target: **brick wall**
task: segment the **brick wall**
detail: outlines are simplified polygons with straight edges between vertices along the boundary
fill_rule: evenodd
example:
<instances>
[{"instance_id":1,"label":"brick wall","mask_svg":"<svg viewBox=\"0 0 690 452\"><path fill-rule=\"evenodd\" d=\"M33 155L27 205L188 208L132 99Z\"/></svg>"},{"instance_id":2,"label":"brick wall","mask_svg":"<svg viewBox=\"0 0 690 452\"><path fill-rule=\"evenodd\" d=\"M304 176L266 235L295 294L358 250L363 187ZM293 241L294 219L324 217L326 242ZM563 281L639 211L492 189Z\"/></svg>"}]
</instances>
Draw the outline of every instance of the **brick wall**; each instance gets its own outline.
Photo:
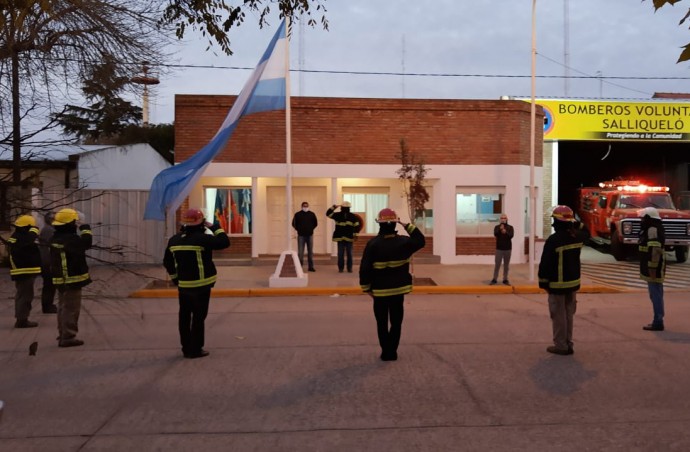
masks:
<instances>
[{"instance_id":1,"label":"brick wall","mask_svg":"<svg viewBox=\"0 0 690 452\"><path fill-rule=\"evenodd\" d=\"M400 164L395 155L399 150L399 139L405 138L411 150L423 154L426 165L467 165L530 164L530 104L522 101L481 100L367 99L292 97L291 101L292 115L292 162L319 164ZM242 119L228 145L216 158L215 162L256 163L285 163L285 111L255 113ZM175 100L175 161L183 161L196 152L214 136L236 97L212 95L176 95ZM456 254L461 255L494 255L494 238L456 238ZM538 109L535 164L542 165L542 133L543 113ZM247 254L251 252L249 237L231 239L232 245L228 253ZM359 256L367 240L355 242L354 252ZM434 247L430 237L422 253L431 254Z\"/></svg>"},{"instance_id":2,"label":"brick wall","mask_svg":"<svg viewBox=\"0 0 690 452\"><path fill-rule=\"evenodd\" d=\"M369 240L375 236L371 235L364 236L359 236L358 240L354 242L353 249L353 255L361 256L366 245ZM424 248L415 254L429 255L429 256L433 255L433 237L425 236L426 243Z\"/></svg>"},{"instance_id":3,"label":"brick wall","mask_svg":"<svg viewBox=\"0 0 690 452\"><path fill-rule=\"evenodd\" d=\"M292 163L307 163L326 164L331 163L386 164L398 163L394 156L399 151L399 140L404 137L412 151L422 152L427 164L516 164L529 165L530 104L522 101L474 100L362 99L293 97L291 101L292 115ZM228 146L214 161L220 162L267 163L283 163L285 159L285 111L253 114L241 120ZM175 99L175 160L182 161L197 151L214 136L236 96L177 95ZM542 152L542 133L537 133L536 164L541 166ZM542 116L540 111L537 123L541 131Z\"/></svg>"},{"instance_id":4,"label":"brick wall","mask_svg":"<svg viewBox=\"0 0 690 452\"><path fill-rule=\"evenodd\" d=\"M492 236L490 237L456 237L456 255L495 255L496 243L495 238Z\"/></svg>"},{"instance_id":5,"label":"brick wall","mask_svg":"<svg viewBox=\"0 0 690 452\"><path fill-rule=\"evenodd\" d=\"M214 256L216 254L221 257L242 256L251 256L252 249L251 238L250 236L230 236L230 241L231 247L224 250L214 252Z\"/></svg>"}]
</instances>

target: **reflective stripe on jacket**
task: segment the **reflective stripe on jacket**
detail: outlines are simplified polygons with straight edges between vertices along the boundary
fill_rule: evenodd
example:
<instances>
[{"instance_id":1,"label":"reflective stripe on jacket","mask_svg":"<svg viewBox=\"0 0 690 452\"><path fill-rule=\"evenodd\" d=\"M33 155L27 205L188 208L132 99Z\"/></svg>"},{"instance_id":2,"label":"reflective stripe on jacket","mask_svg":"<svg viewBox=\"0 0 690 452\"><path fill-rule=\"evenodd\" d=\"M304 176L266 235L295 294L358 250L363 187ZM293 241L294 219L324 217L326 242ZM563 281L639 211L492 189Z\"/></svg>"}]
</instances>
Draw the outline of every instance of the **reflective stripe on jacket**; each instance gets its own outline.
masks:
<instances>
[{"instance_id":1,"label":"reflective stripe on jacket","mask_svg":"<svg viewBox=\"0 0 690 452\"><path fill-rule=\"evenodd\" d=\"M410 257L425 246L425 237L414 224L409 224L405 227L410 237L395 234L380 234L369 241L364 250L360 267L360 286L364 292L370 292L376 297L383 297L407 294L412 291L412 276L409 272Z\"/></svg>"},{"instance_id":2,"label":"reflective stripe on jacket","mask_svg":"<svg viewBox=\"0 0 690 452\"><path fill-rule=\"evenodd\" d=\"M335 222L335 228L332 237L332 241L337 242L342 241L353 242L355 237L357 236L357 232L361 229L359 219L356 215L350 212L342 212L344 211L335 212L335 209L332 207L327 210L326 215Z\"/></svg>"},{"instance_id":3,"label":"reflective stripe on jacket","mask_svg":"<svg viewBox=\"0 0 690 452\"><path fill-rule=\"evenodd\" d=\"M22 227L17 227L15 231L7 241L8 242L10 266L10 275L12 280L23 279L35 275L40 274L41 270L40 265L40 253L36 241L39 232L37 228L33 226L26 226Z\"/></svg>"},{"instance_id":4,"label":"reflective stripe on jacket","mask_svg":"<svg viewBox=\"0 0 690 452\"><path fill-rule=\"evenodd\" d=\"M663 283L665 278L666 262L664 249L665 239L663 228L660 221L650 220L654 223L648 227L643 227L640 234L640 241L639 245L640 257L640 278L646 282L659 283ZM651 275L654 271L654 276Z\"/></svg>"},{"instance_id":5,"label":"reflective stripe on jacket","mask_svg":"<svg viewBox=\"0 0 690 452\"><path fill-rule=\"evenodd\" d=\"M205 228L201 226L187 228L169 239L164 258L164 265L172 280L181 288L191 289L214 285L217 279L217 271L212 259L212 251L226 248L230 246L229 238L223 229L217 226L212 226L213 235L205 234Z\"/></svg>"},{"instance_id":6,"label":"reflective stripe on jacket","mask_svg":"<svg viewBox=\"0 0 690 452\"><path fill-rule=\"evenodd\" d=\"M589 236L588 230L584 229L572 229L558 230L547 239L544 246L538 272L539 282L539 287L550 293L561 294L579 290L581 281L580 268L580 252L584 242Z\"/></svg>"},{"instance_id":7,"label":"reflective stripe on jacket","mask_svg":"<svg viewBox=\"0 0 690 452\"><path fill-rule=\"evenodd\" d=\"M92 233L89 225L83 225L79 226L80 234L76 233L76 225L68 224L55 227L55 232L50 242L51 264L51 272L53 284L57 286L69 286L73 288L78 288L91 284L88 265L86 261L86 250L91 248L93 240Z\"/></svg>"}]
</instances>

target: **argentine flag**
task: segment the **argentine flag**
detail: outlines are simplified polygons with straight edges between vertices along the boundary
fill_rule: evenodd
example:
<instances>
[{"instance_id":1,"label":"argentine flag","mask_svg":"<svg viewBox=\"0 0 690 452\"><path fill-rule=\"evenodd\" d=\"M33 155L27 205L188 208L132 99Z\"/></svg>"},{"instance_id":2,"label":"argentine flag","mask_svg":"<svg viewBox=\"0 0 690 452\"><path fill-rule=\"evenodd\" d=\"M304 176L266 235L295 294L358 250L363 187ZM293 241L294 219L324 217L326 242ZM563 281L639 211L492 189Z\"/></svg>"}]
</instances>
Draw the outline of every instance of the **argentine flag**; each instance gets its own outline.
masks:
<instances>
[{"instance_id":1,"label":"argentine flag","mask_svg":"<svg viewBox=\"0 0 690 452\"><path fill-rule=\"evenodd\" d=\"M211 141L187 160L160 172L153 180L143 219L165 221L166 212L172 214L180 206L212 160L226 145L242 116L265 111L286 109L286 70L287 52L286 21L283 20L252 75L243 88L218 131Z\"/></svg>"}]
</instances>

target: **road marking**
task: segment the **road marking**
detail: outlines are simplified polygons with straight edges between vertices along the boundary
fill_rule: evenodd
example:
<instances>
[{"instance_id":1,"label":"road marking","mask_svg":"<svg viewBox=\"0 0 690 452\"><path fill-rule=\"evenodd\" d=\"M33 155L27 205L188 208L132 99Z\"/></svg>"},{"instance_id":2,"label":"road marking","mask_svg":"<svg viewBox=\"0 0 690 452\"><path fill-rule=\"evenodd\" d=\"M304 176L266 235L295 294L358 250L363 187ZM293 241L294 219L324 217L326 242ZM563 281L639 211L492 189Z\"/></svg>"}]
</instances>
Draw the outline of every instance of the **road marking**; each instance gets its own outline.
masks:
<instances>
[{"instance_id":1,"label":"road marking","mask_svg":"<svg viewBox=\"0 0 690 452\"><path fill-rule=\"evenodd\" d=\"M629 262L603 263L582 263L581 273L596 283L609 287L623 289L647 289L647 283L639 278L639 262ZM665 278L664 287L671 289L690 289L690 267L687 263L681 264L672 262L668 262Z\"/></svg>"}]
</instances>

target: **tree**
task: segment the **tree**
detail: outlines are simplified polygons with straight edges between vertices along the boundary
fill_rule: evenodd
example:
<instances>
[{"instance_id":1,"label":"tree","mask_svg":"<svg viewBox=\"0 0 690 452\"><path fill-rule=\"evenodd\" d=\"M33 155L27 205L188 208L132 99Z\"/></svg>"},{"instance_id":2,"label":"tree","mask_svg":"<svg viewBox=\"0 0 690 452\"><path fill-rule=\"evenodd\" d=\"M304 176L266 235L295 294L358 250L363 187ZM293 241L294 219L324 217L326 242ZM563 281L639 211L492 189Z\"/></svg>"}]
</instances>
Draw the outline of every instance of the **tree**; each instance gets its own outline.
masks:
<instances>
[{"instance_id":1,"label":"tree","mask_svg":"<svg viewBox=\"0 0 690 452\"><path fill-rule=\"evenodd\" d=\"M228 35L229 30L242 24L246 18L246 14L258 15L258 21L260 28L267 24L267 17L271 11L271 6L276 4L281 17L298 18L306 20L308 25L313 26L317 25L317 21L312 15L312 11L320 15L319 21L324 29L328 30L328 22L325 16L326 10L324 4L326 0L243 0L239 6L229 4L224 0L169 0L160 23L174 25L176 36L181 39L189 28L200 30L204 37L208 37L209 48L215 43L228 55L232 55L231 44Z\"/></svg>"},{"instance_id":2,"label":"tree","mask_svg":"<svg viewBox=\"0 0 690 452\"><path fill-rule=\"evenodd\" d=\"M106 56L105 61L90 69L88 76L84 78L82 91L87 101L93 102L89 105L84 107L72 105L67 105L63 112L55 115L56 120L62 127L64 132L75 136L86 143L92 143L97 144L118 136L130 125L137 124L142 118L142 109L123 99L118 95L131 84L130 78L119 74L116 63L111 56Z\"/></svg>"},{"instance_id":3,"label":"tree","mask_svg":"<svg viewBox=\"0 0 690 452\"><path fill-rule=\"evenodd\" d=\"M672 6L683 0L653 0L655 11L667 5L667 4ZM680 55L677 63L690 60L690 43L683 46L683 50ZM678 24L681 25L690 18L690 8L682 18Z\"/></svg>"},{"instance_id":4,"label":"tree","mask_svg":"<svg viewBox=\"0 0 690 452\"><path fill-rule=\"evenodd\" d=\"M317 23L311 12L319 13L322 26L327 29L324 0L243 0L238 7L225 0L64 0L57 1L33 0L0 0L0 144L12 143L13 161L12 183L19 184L21 177L21 143L30 141L41 132L56 126L52 121L22 135L22 123L39 121L51 116L56 92L59 98L70 95L74 77L86 73L107 56L118 62L116 67L117 77L130 77L143 61L158 67L165 57L161 50L173 37L182 38L189 29L200 31L209 41L209 47L215 43L227 54L232 54L228 30L243 24L247 14L258 15L259 27L265 26L272 7L276 6L281 15L306 21L313 26Z\"/></svg>"},{"instance_id":5,"label":"tree","mask_svg":"<svg viewBox=\"0 0 690 452\"><path fill-rule=\"evenodd\" d=\"M164 158L171 163L174 163L174 124L158 124L149 126L131 125L128 126L114 139L113 144L122 145L140 143L148 143Z\"/></svg>"},{"instance_id":6,"label":"tree","mask_svg":"<svg viewBox=\"0 0 690 452\"><path fill-rule=\"evenodd\" d=\"M83 74L107 57L123 62L137 63L141 61L162 62L162 47L168 40L165 28L160 26L161 11L154 1L128 0L64 0L51 2L36 0L0 0L0 102L0 117L4 118L11 109L11 132L5 122L0 123L4 137L0 142L11 143L13 152L13 184L19 184L21 180L21 144L27 137L22 135L21 122L31 118L46 117L45 112L35 107L42 105L50 110L55 92L65 97L70 94L74 74ZM128 76L135 66L122 64L115 67L121 76Z\"/></svg>"},{"instance_id":7,"label":"tree","mask_svg":"<svg viewBox=\"0 0 690 452\"><path fill-rule=\"evenodd\" d=\"M414 222L416 218L424 216L425 206L430 197L428 192L424 184L427 171L424 161L409 150L405 138L400 139L400 153L396 154L396 158L401 161L401 168L396 171L403 186L403 193L406 199L410 221Z\"/></svg>"}]
</instances>

